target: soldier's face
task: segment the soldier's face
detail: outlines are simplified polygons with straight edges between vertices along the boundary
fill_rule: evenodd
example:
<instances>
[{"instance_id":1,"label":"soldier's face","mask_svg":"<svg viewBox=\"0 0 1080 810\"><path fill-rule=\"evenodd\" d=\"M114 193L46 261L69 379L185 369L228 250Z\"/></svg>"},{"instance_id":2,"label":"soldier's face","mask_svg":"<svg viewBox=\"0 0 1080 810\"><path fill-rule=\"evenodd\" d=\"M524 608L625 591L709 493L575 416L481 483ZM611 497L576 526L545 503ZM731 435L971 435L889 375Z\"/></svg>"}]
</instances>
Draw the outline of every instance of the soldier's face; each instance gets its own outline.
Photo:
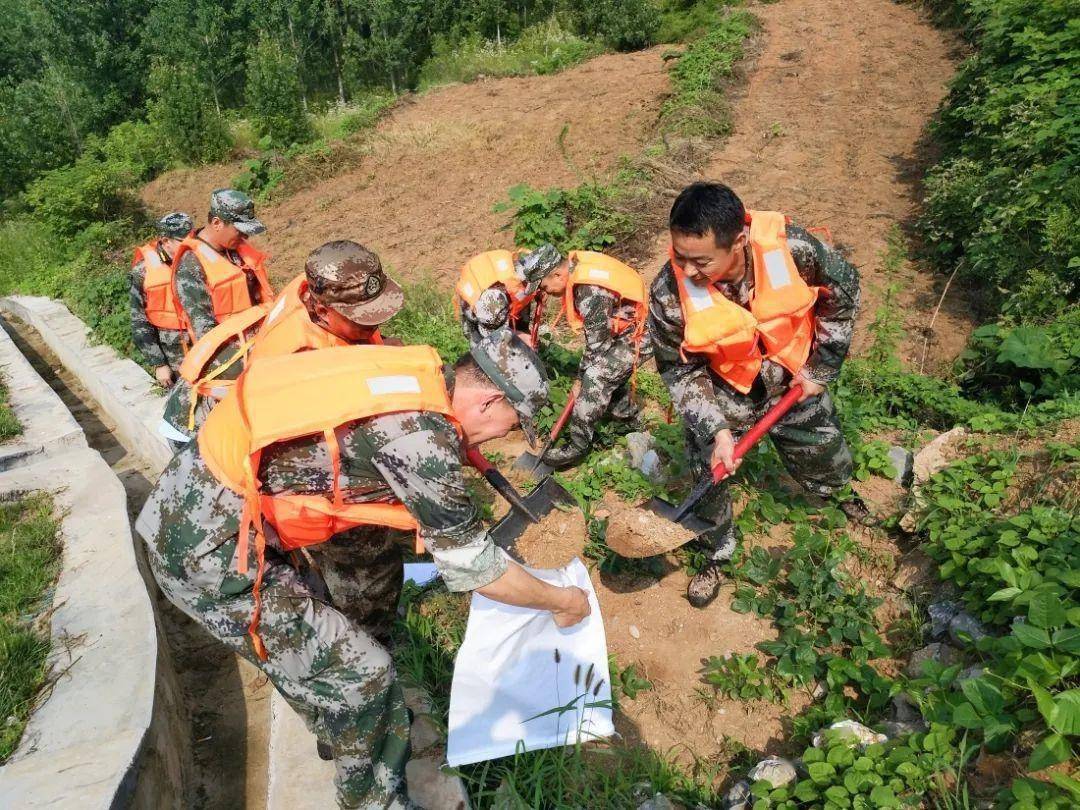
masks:
<instances>
[{"instance_id":1,"label":"soldier's face","mask_svg":"<svg viewBox=\"0 0 1080 810\"><path fill-rule=\"evenodd\" d=\"M369 343L377 327L365 326L356 323L335 310L324 305L320 302L316 302L316 314L330 332L339 338L353 344Z\"/></svg>"},{"instance_id":2,"label":"soldier's face","mask_svg":"<svg viewBox=\"0 0 1080 810\"><path fill-rule=\"evenodd\" d=\"M559 266L545 277L540 285L545 294L556 296L562 295L565 291L568 278L568 260L564 260Z\"/></svg>"},{"instance_id":3,"label":"soldier's face","mask_svg":"<svg viewBox=\"0 0 1080 810\"><path fill-rule=\"evenodd\" d=\"M172 238L162 238L161 245L166 252L171 256L175 255L180 245L180 240Z\"/></svg>"},{"instance_id":4,"label":"soldier's face","mask_svg":"<svg viewBox=\"0 0 1080 810\"><path fill-rule=\"evenodd\" d=\"M682 269L693 283L700 285L718 281L734 281L741 277L744 271L743 260L746 237L745 233L740 233L729 248L719 246L711 230L700 236L694 234L672 230L671 234L673 250L676 262Z\"/></svg>"},{"instance_id":5,"label":"soldier's face","mask_svg":"<svg viewBox=\"0 0 1080 810\"><path fill-rule=\"evenodd\" d=\"M243 236L240 232L232 223L228 223L218 218L214 218L210 223L210 227L214 230L216 239L220 245L226 248L233 249L237 248L241 243Z\"/></svg>"}]
</instances>

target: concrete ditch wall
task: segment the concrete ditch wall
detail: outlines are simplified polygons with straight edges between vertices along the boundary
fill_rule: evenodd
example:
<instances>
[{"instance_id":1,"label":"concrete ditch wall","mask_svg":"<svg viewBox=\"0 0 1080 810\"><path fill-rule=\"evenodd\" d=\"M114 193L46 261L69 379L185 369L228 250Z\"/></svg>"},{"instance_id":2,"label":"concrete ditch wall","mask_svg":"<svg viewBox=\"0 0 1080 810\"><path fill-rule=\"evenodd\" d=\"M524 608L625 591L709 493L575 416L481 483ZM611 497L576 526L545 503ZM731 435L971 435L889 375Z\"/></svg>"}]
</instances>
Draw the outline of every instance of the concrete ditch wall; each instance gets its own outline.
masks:
<instances>
[{"instance_id":1,"label":"concrete ditch wall","mask_svg":"<svg viewBox=\"0 0 1080 810\"><path fill-rule=\"evenodd\" d=\"M140 574L129 527L124 487L100 455L88 447L84 434L61 400L18 352L7 333L0 331L0 370L8 384L13 408L25 429L20 441L1 449L0 500L35 491L51 492L62 520L62 567L53 599L50 662L55 682L32 714L16 752L0 770L0 808L66 807L109 808L130 806L134 795L140 758L153 719L158 642L152 607ZM163 804L172 805L164 785Z\"/></svg>"}]
</instances>

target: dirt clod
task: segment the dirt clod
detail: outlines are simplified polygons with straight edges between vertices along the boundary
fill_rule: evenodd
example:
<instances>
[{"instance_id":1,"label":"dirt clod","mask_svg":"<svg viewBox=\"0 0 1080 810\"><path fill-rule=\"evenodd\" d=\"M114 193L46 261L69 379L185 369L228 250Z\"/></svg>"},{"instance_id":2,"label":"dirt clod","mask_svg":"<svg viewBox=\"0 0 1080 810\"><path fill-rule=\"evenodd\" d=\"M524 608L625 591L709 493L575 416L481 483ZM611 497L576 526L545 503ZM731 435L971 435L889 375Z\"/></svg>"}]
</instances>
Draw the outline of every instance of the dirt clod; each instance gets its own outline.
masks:
<instances>
[{"instance_id":1,"label":"dirt clod","mask_svg":"<svg viewBox=\"0 0 1080 810\"><path fill-rule=\"evenodd\" d=\"M597 517L607 519L606 543L611 549L622 556L632 558L644 558L668 552L688 542L696 536L694 532L657 515L645 508L630 506L609 493L605 497L596 513Z\"/></svg>"},{"instance_id":2,"label":"dirt clod","mask_svg":"<svg viewBox=\"0 0 1080 810\"><path fill-rule=\"evenodd\" d=\"M577 508L564 510L554 509L538 523L530 525L515 544L515 551L527 565L537 568L560 568L571 562L574 558L582 555L586 536L586 522L583 513Z\"/></svg>"}]
</instances>

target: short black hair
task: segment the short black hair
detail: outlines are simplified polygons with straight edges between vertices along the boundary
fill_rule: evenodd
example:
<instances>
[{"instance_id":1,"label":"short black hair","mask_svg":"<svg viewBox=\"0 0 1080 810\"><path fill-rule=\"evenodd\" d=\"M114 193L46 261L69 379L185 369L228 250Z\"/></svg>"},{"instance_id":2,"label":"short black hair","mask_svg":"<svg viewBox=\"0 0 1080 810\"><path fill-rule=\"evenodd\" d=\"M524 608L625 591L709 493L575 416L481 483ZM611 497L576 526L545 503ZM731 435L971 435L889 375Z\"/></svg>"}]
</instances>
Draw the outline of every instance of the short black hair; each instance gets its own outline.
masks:
<instances>
[{"instance_id":1,"label":"short black hair","mask_svg":"<svg viewBox=\"0 0 1080 810\"><path fill-rule=\"evenodd\" d=\"M495 391L502 393L500 389L481 368L470 352L465 351L454 364L453 369L454 382L461 380L473 388Z\"/></svg>"},{"instance_id":2,"label":"short black hair","mask_svg":"<svg viewBox=\"0 0 1080 810\"><path fill-rule=\"evenodd\" d=\"M699 181L684 188L673 204L669 217L669 229L701 237L711 231L718 247L730 248L735 239L745 226L745 206L732 189L722 183Z\"/></svg>"}]
</instances>

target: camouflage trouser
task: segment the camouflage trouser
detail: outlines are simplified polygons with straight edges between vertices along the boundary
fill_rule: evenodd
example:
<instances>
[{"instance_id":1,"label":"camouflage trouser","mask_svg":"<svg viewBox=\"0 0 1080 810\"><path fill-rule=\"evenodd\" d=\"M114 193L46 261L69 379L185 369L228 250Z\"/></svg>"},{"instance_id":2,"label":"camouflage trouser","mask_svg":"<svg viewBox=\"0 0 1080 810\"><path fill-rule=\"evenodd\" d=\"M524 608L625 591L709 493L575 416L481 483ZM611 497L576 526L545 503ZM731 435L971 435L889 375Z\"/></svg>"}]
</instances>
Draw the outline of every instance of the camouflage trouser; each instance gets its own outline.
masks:
<instances>
[{"instance_id":1,"label":"camouflage trouser","mask_svg":"<svg viewBox=\"0 0 1080 810\"><path fill-rule=\"evenodd\" d=\"M616 340L610 353L604 356L601 361L580 368L578 377L580 390L565 432L570 445L584 449L591 443L596 427L604 416L608 414L619 420L630 420L639 414L639 408L632 398L631 381L635 359L635 347L632 339L624 337Z\"/></svg>"},{"instance_id":2,"label":"camouflage trouser","mask_svg":"<svg viewBox=\"0 0 1080 810\"><path fill-rule=\"evenodd\" d=\"M269 549L262 588L262 611L259 629L270 658L262 662L254 653L245 629L254 608L252 589L254 569L246 577L236 574L232 561L236 540L206 550L196 547L185 559L182 570L167 566L150 545L147 550L155 576L166 597L218 639L263 671L289 703L302 715L320 739L331 747L335 758L338 804L345 808L413 808L405 796L404 772L409 753L409 720L403 697L389 652L374 637L325 600L285 558ZM358 571L354 585L359 588L363 576Z\"/></svg>"},{"instance_id":3,"label":"camouflage trouser","mask_svg":"<svg viewBox=\"0 0 1080 810\"><path fill-rule=\"evenodd\" d=\"M406 533L383 529L364 529L360 528L338 534L325 543L309 547L308 551L318 570L325 588L327 600L384 646L389 646L403 582L403 558L400 540Z\"/></svg>"},{"instance_id":4,"label":"camouflage trouser","mask_svg":"<svg viewBox=\"0 0 1080 810\"><path fill-rule=\"evenodd\" d=\"M852 460L830 395L826 392L819 396L795 405L776 425L769 434L787 471L807 490L822 497L828 497L848 483L852 472ZM715 560L728 560L734 551L736 542L731 499L726 480L711 488L694 510L696 514L716 524L717 528L707 533L701 538L710 557ZM724 391L717 387L716 393L736 440L748 431L780 397L755 399ZM688 430L688 449L695 466L695 476L708 475L712 445L702 446Z\"/></svg>"}]
</instances>

